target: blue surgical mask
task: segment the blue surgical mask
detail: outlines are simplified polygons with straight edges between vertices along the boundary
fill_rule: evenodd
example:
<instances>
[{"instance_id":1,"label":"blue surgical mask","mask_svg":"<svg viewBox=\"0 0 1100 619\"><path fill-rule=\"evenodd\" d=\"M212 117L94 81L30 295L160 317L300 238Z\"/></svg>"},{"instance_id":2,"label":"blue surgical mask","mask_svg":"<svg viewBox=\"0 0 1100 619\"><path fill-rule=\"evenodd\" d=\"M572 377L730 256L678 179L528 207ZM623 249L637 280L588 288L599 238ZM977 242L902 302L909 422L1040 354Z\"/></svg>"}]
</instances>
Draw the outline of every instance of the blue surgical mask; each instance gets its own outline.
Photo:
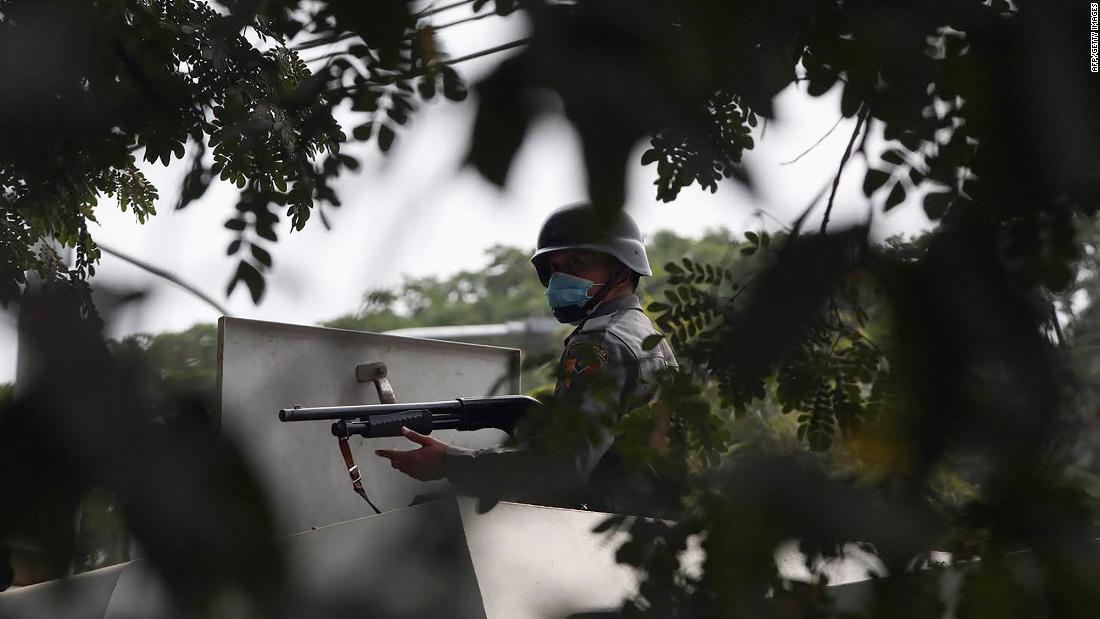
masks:
<instances>
[{"instance_id":1,"label":"blue surgical mask","mask_svg":"<svg viewBox=\"0 0 1100 619\"><path fill-rule=\"evenodd\" d=\"M552 309L557 309L570 306L582 307L592 298L588 296L588 291L593 285L601 286L605 284L595 284L590 280L557 271L550 277L545 294Z\"/></svg>"}]
</instances>

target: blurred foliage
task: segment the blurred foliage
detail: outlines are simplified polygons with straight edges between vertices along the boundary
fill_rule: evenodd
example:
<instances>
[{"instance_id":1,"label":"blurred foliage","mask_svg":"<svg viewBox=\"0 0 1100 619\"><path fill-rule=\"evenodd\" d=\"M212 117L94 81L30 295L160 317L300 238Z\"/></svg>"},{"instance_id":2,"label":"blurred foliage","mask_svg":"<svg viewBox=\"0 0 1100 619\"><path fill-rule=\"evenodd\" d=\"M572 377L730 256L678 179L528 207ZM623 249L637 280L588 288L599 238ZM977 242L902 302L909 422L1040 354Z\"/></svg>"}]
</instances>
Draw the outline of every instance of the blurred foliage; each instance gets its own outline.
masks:
<instances>
[{"instance_id":1,"label":"blurred foliage","mask_svg":"<svg viewBox=\"0 0 1100 619\"><path fill-rule=\"evenodd\" d=\"M869 208L889 210L914 195L939 228L916 246L871 247L863 228L805 234L805 216L782 238L755 233L733 258L676 255L649 307L684 362L682 371L662 378L666 397L627 413L617 427L625 454L662 472L676 492L677 512L665 521L615 518L606 526L630 533L618 556L642 574L641 590L622 610L627 616L836 616L825 582L791 583L778 574L773 555L780 543L796 539L809 558L839 555L848 541L873 548L892 576L871 582L867 616L940 616L943 608L932 579L902 576L933 549L952 551L956 560L979 558L962 576L955 616L1092 617L1100 606L1094 500L1079 467L1089 459L1082 429L1095 413L1091 347L1097 246L1092 218L1100 205L1100 84L1081 66L1088 54L1080 3L1058 0L933 2L648 0L641 2L477 1L470 8L527 13L531 37L474 88L478 107L467 160L487 179L502 184L532 122L559 109L579 132L592 201L610 210L622 207L627 164L639 141L650 140L641 163L656 164L658 198L670 201L692 183L713 190L723 177L750 182L739 162L773 116L773 97L793 84L814 97L839 90L841 114L860 119L848 150L868 163L862 184ZM438 94L457 101L467 94L437 41L433 7L417 10L404 1L225 0L215 8L196 0L0 1L0 62L20 95L0 98L0 301L17 299L27 269L69 291L41 306L22 300L52 326L35 330L47 362L42 385L3 411L3 470L32 471L2 480L24 510L3 510L0 532L32 537L58 558L72 556L71 517L77 498L96 487L118 493L131 526L180 598L201 609L221 586L238 586L263 601L280 563L263 526L229 526L246 518L266 523L261 500L226 503L222 492L256 496L235 450L207 434L194 400L150 397L157 376L130 372L125 347L113 357L92 327L73 318L98 254L86 227L100 196L113 196L141 220L152 214L157 193L137 167L135 154L163 163L193 155L180 206L202 195L215 175L241 189L229 255L243 255L229 288L243 281L258 302L282 210L298 230L318 207L340 203L329 181L359 163L339 150L349 140L374 140L387 151L421 102ZM394 292L373 292L361 314L399 323L401 314L454 316L489 280L466 273L450 291L431 280L409 281L407 306ZM146 482L151 472L177 480L198 516L180 524ZM729 423L792 418L767 442L766 432L724 433ZM191 424L172 441L147 425L183 409ZM692 538L700 543L704 560L697 574L680 571L679 556ZM521 272L502 269L503 298L522 293ZM356 124L349 138L332 117L338 105L350 105ZM45 236L76 249L75 267L66 270ZM157 442L172 458L137 459L131 446ZM873 128L888 142L878 158L865 149ZM263 558L262 568L242 570L214 548L240 560ZM338 43L347 44L308 59L305 51ZM237 474L209 476L214 461ZM1026 575L1013 567L1026 549ZM1059 330L1057 307L1071 324ZM486 304L481 316L503 316Z\"/></svg>"},{"instance_id":2,"label":"blurred foliage","mask_svg":"<svg viewBox=\"0 0 1100 619\"><path fill-rule=\"evenodd\" d=\"M62 280L86 293L85 278L93 273L100 254L87 227L101 198L110 197L142 222L156 212L157 190L138 166L138 157L150 163L190 159L177 209L202 196L215 179L232 183L241 191L236 213L224 225L239 234L226 253L241 256L228 290L243 282L257 303L264 291L263 272L273 264L265 243L278 240L277 225L285 212L293 229L302 229L316 206L341 204L329 182L343 171L358 169L359 161L339 151L348 137L333 118L334 108L348 104L367 121L353 130L354 139L367 140L373 134L384 151L393 143L395 126L405 124L418 101L434 98L437 88L446 99L461 100L467 93L427 26L420 26L404 1L389 1L367 9L345 2L223 2L218 5L199 0L131 0L112 2L5 0L0 3L0 56L4 74L23 87L0 98L0 223L0 270L0 304L16 299L29 269L45 280ZM310 67L299 52L342 37L351 31L364 39ZM74 266L67 269L45 237L76 250ZM293 47L287 45L295 35L314 37ZM93 310L85 293L85 311Z\"/></svg>"},{"instance_id":3,"label":"blurred foliage","mask_svg":"<svg viewBox=\"0 0 1100 619\"><path fill-rule=\"evenodd\" d=\"M80 316L81 299L67 288L50 283L21 301L20 325L25 358L41 370L21 386L20 395L0 410L0 463L3 504L0 514L0 537L14 548L35 548L44 558L46 577L62 576L73 568L95 567L129 554L130 534L159 574L179 608L194 614L217 614L230 595L244 596L257 614L269 616L281 589L284 567L271 510L251 468L231 439L219 434L210 409L198 394L173 392L134 350L110 350L97 320ZM113 529L120 520L94 521L111 512L120 511L126 527L106 543L102 534L91 543L78 536L74 522L79 509L87 526Z\"/></svg>"}]
</instances>

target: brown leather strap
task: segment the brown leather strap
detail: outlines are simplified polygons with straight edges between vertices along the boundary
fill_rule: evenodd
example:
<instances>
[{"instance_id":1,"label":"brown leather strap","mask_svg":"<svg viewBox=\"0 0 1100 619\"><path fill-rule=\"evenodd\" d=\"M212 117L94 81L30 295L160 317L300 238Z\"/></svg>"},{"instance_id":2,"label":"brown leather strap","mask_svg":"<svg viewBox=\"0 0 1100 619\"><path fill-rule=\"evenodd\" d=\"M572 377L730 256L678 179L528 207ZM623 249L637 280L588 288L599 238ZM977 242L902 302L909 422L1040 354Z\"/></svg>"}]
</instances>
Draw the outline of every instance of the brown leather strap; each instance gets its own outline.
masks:
<instances>
[{"instance_id":1,"label":"brown leather strap","mask_svg":"<svg viewBox=\"0 0 1100 619\"><path fill-rule=\"evenodd\" d=\"M357 466L354 462L354 460L347 437L340 437L338 440L339 447L346 466L348 470L353 486L357 491L362 489L361 476Z\"/></svg>"},{"instance_id":2,"label":"brown leather strap","mask_svg":"<svg viewBox=\"0 0 1100 619\"><path fill-rule=\"evenodd\" d=\"M376 513L381 514L380 510L370 501L365 492L362 482L362 476L357 465L355 464L347 436L343 436L338 439L340 451L352 482L353 490L367 502Z\"/></svg>"},{"instance_id":3,"label":"brown leather strap","mask_svg":"<svg viewBox=\"0 0 1100 619\"><path fill-rule=\"evenodd\" d=\"M356 367L356 379L360 382L373 382L377 391L380 403L387 404L397 403L393 389L386 377L387 371L385 364L378 362L360 365ZM367 502L376 514L381 514L379 510L368 497L362 483L362 475L358 467L355 463L346 432L338 438L339 448L350 477L354 491Z\"/></svg>"}]
</instances>

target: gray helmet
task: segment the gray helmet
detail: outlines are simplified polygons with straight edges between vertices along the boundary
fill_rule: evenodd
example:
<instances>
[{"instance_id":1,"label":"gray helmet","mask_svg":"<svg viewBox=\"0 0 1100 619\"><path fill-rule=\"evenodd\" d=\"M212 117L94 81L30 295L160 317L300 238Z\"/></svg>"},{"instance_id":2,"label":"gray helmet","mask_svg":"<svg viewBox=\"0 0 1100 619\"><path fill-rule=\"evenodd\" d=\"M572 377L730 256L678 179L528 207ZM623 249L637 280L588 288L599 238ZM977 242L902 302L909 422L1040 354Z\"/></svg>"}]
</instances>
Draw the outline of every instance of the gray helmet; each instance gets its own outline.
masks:
<instances>
[{"instance_id":1,"label":"gray helmet","mask_svg":"<svg viewBox=\"0 0 1100 619\"><path fill-rule=\"evenodd\" d=\"M589 204L576 204L560 208L551 213L543 224L539 232L536 250L531 259L544 287L548 285L550 277L549 254L555 251L567 249L582 249L596 251L611 255L635 273L646 276L652 275L641 233L635 221L624 211L612 214L606 213Z\"/></svg>"}]
</instances>

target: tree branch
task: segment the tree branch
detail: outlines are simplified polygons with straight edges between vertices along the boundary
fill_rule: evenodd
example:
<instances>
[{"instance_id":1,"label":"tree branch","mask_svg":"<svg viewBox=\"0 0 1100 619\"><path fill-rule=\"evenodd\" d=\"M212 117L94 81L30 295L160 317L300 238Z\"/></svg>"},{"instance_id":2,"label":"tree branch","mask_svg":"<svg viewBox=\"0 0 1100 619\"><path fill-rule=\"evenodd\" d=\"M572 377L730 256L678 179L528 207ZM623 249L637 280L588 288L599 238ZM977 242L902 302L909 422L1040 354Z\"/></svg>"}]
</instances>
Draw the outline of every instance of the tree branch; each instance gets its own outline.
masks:
<instances>
[{"instance_id":1,"label":"tree branch","mask_svg":"<svg viewBox=\"0 0 1100 619\"><path fill-rule=\"evenodd\" d=\"M440 65L452 65L522 46L531 41L530 37L521 39L476 52L463 56L439 62ZM423 71L416 71L414 72L386 76L382 76L375 82L378 84L390 84L398 81L410 79L423 76L427 73ZM346 52L333 52L335 53L319 57L312 60L319 60L327 57L341 54ZM344 94L353 94L355 90L349 87L342 90Z\"/></svg>"},{"instance_id":2,"label":"tree branch","mask_svg":"<svg viewBox=\"0 0 1100 619\"><path fill-rule=\"evenodd\" d=\"M820 138L811 146L796 157L788 161L782 162L778 165L784 166L792 164L796 162L820 145L824 140L830 136L844 119L842 115L835 124Z\"/></svg>"},{"instance_id":3,"label":"tree branch","mask_svg":"<svg viewBox=\"0 0 1100 619\"><path fill-rule=\"evenodd\" d=\"M173 274L150 264L109 247L100 242L96 242L97 246L105 252L166 280L188 291L216 309L221 315L232 316L227 310L213 299L195 287L182 280Z\"/></svg>"},{"instance_id":4,"label":"tree branch","mask_svg":"<svg viewBox=\"0 0 1100 619\"><path fill-rule=\"evenodd\" d=\"M826 231L827 227L829 221L835 198L843 171L850 158L856 140L868 115L869 110L866 106L861 104L861 108L858 114L858 120L849 142L841 160L837 173L832 184L832 188L824 215L820 230L823 235Z\"/></svg>"},{"instance_id":5,"label":"tree branch","mask_svg":"<svg viewBox=\"0 0 1100 619\"><path fill-rule=\"evenodd\" d=\"M1054 303L1050 303L1050 315L1057 341L1057 344L1060 349L1065 349L1065 342L1063 333L1060 324L1056 307Z\"/></svg>"},{"instance_id":6,"label":"tree branch","mask_svg":"<svg viewBox=\"0 0 1100 619\"><path fill-rule=\"evenodd\" d=\"M419 19L443 12L450 9L472 3L475 0L458 0L458 1L435 8L426 9L415 14L415 17Z\"/></svg>"},{"instance_id":7,"label":"tree branch","mask_svg":"<svg viewBox=\"0 0 1100 619\"><path fill-rule=\"evenodd\" d=\"M450 65L455 64L478 58L502 51L504 51L525 45L531 41L531 37L528 37L517 40L463 56L445 61L441 64Z\"/></svg>"},{"instance_id":8,"label":"tree branch","mask_svg":"<svg viewBox=\"0 0 1100 619\"><path fill-rule=\"evenodd\" d=\"M354 33L348 32L342 34L316 38L308 40L289 48L295 51L299 51L339 42L359 36Z\"/></svg>"},{"instance_id":9,"label":"tree branch","mask_svg":"<svg viewBox=\"0 0 1100 619\"><path fill-rule=\"evenodd\" d=\"M482 14L476 14L472 16L447 23L437 26L431 26L432 29L437 32L443 29L469 22L485 19L485 18L497 16L496 13L490 11Z\"/></svg>"}]
</instances>

